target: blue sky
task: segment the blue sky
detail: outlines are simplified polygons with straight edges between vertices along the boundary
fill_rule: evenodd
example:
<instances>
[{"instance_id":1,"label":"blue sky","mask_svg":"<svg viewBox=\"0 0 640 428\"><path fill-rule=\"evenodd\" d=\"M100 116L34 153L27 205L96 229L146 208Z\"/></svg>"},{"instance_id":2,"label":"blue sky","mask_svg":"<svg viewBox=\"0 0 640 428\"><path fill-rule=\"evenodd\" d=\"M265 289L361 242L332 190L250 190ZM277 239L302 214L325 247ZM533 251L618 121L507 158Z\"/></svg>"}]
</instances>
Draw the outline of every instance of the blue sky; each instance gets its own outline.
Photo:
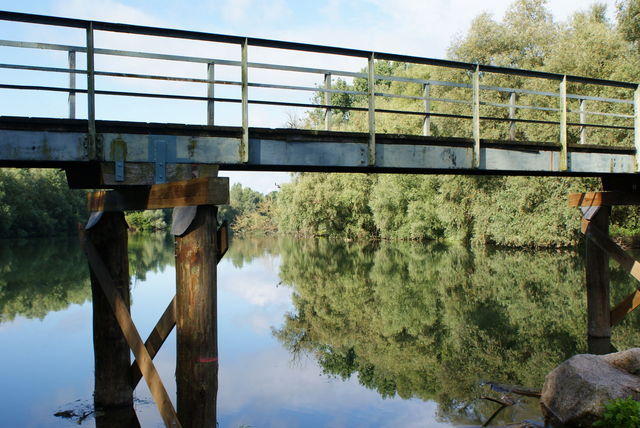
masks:
<instances>
[{"instance_id":1,"label":"blue sky","mask_svg":"<svg viewBox=\"0 0 640 428\"><path fill-rule=\"evenodd\" d=\"M30 1L0 0L0 9L15 11L167 27L313 43L440 58L445 57L447 48L455 37L464 33L475 15L487 11L500 18L512 2L501 0L350 0L305 1L285 0L209 0L187 1L163 0L150 1L134 0L40 0ZM204 117L204 108L190 103L115 100L98 100L98 118L165 121L200 124ZM55 115L48 108L64 113L66 96L52 94L46 97L5 91L1 93L0 114ZM45 28L35 31L25 26L0 22L0 38L81 44L81 34L64 34ZM194 45L187 46L155 40L135 41L106 35L95 43L139 50L199 53L206 48ZM285 173L226 173L234 180L264 192L276 189L276 184L288 181L290 176ZM250 125L276 127L284 125L288 117L304 114L290 109L269 110L252 105L250 112ZM202 95L202 87L194 88L187 84L173 87L138 82L96 82L106 88L132 90L147 89L151 92L159 90ZM327 66L318 58L250 51L250 59L274 60L283 64L300 61L317 66ZM549 7L557 20L564 20L575 11L588 7L591 1L550 0ZM3 72L0 79L17 83L66 85L65 77L33 77L40 82L25 80L32 74ZM2 48L0 52L1 62L21 61L39 65L44 64L33 52L18 55L13 48ZM148 63L125 63L113 59L96 64L107 68L150 72ZM237 106L221 106L216 112L216 123L233 125L238 116ZM168 65L152 72L203 77L204 71ZM330 67L356 70L362 65L333 57ZM46 65L64 67L66 59L51 53L46 59ZM249 79L272 78L290 84L290 79L257 72ZM211 55L237 56L238 52L221 48ZM222 88L216 96L237 96L233 88ZM238 78L229 70L221 70L216 78ZM610 17L614 16L615 0L606 0ZM308 102L310 95L306 93L294 96L296 101ZM296 82L312 86L320 82L306 80L301 77ZM78 114L83 115L80 98ZM256 90L256 97L263 95Z\"/></svg>"}]
</instances>

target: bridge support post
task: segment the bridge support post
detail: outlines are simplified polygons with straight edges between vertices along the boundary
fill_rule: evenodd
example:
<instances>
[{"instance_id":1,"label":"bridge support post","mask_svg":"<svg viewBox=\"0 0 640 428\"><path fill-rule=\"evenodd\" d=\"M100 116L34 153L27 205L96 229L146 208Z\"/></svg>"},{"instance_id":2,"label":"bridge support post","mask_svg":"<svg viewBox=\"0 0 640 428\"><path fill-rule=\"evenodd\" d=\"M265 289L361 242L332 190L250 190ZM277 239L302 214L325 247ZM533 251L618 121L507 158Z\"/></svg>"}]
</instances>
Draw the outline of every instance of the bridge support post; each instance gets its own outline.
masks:
<instances>
[{"instance_id":1,"label":"bridge support post","mask_svg":"<svg viewBox=\"0 0 640 428\"><path fill-rule=\"evenodd\" d=\"M217 280L216 267L218 259L217 210L216 206L198 206L194 217L186 231L175 238L176 272L176 302L177 358L176 372L177 386L177 409L179 418L183 427L216 426L217 376L218 372L217 319Z\"/></svg>"},{"instance_id":2,"label":"bridge support post","mask_svg":"<svg viewBox=\"0 0 640 428\"><path fill-rule=\"evenodd\" d=\"M133 411L133 390L130 383L129 371L130 361L130 350L108 300L103 291L96 273L90 268L93 309L93 337L95 368L94 404L96 409L111 410L107 412L100 412L102 417L96 418L100 426L120 426L124 427L135 426L130 418L117 417L115 421L110 416L128 414L136 421ZM130 304L129 273L127 250L127 225L122 212L104 212L96 225L86 231L86 239L92 243L113 278L114 284L128 309Z\"/></svg>"},{"instance_id":3,"label":"bridge support post","mask_svg":"<svg viewBox=\"0 0 640 428\"><path fill-rule=\"evenodd\" d=\"M179 419L184 420L184 427L215 426L218 364L217 355L216 271L218 261L223 257L228 245L226 224L217 229L217 205L229 204L229 187L227 178L204 177L197 179L136 188L93 192L88 195L88 207L92 213L86 228L89 232L81 234L81 240L90 265L94 290L95 312L107 316L115 317L115 321L105 326L95 326L96 334L119 328L118 334L113 334L109 341L103 340L96 343L115 354L114 344L124 340L127 348L117 350L117 366L105 387L123 394L125 402L132 401L132 390L143 376L166 426L179 428L183 426ZM166 309L147 340L143 341L131 317L129 306L129 283L127 255L127 226L121 211L168 208L179 207L174 213L172 232L176 236L177 294ZM178 353L176 374L178 408L182 411L179 417L152 361L174 326L178 326L177 343ZM136 358L136 366L129 367L129 349ZM99 291L103 293L106 304L101 306ZM122 426L136 426L136 420ZM101 372L96 359L96 373ZM104 426L121 426L113 423Z\"/></svg>"},{"instance_id":4,"label":"bridge support post","mask_svg":"<svg viewBox=\"0 0 640 428\"><path fill-rule=\"evenodd\" d=\"M591 239L586 239L585 245L586 249L586 278L588 329L588 344L590 353L601 354L610 352L611 345L610 292L609 263L609 255L598 244ZM610 207L602 205L589 221L602 232L608 236L609 227Z\"/></svg>"}]
</instances>

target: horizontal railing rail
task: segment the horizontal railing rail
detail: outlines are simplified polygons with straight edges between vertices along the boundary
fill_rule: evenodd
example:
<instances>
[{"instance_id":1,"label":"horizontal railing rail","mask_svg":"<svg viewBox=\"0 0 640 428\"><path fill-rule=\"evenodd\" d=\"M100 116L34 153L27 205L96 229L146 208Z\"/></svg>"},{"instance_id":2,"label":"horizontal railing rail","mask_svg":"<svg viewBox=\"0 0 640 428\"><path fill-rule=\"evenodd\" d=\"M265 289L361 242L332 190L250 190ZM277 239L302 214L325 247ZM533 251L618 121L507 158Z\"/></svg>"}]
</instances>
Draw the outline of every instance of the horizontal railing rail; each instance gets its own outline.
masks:
<instances>
[{"instance_id":1,"label":"horizontal railing rail","mask_svg":"<svg viewBox=\"0 0 640 428\"><path fill-rule=\"evenodd\" d=\"M0 89L61 92L69 93L69 117L75 118L75 94L87 94L87 116L90 138L95 146L95 96L120 96L199 101L207 102L207 125L214 125L214 103L238 103L242 105L242 141L240 150L242 161L248 161L249 122L249 104L324 110L326 130L331 129L333 111L368 112L369 165L375 165L376 114L391 114L421 116L423 121L423 135L432 135L431 118L444 118L470 120L474 144L474 167L480 166L481 121L509 123L509 140L515 140L516 123L559 126L560 170L568 169L567 127L580 127L580 143L587 143L587 128L632 131L636 152L640 152L640 94L637 83L625 82L497 66L300 43L181 30L0 11L0 20L85 29L87 42L82 46L10 40L0 40L0 47L62 51L68 53L69 67L61 67L0 62L0 69L37 71L69 74L69 87L1 83ZM102 31L240 45L241 60L102 48L94 47L93 39L95 31ZM259 47L344 56L366 59L369 65L362 71L352 71L248 61L248 47ZM207 64L207 78L138 73L94 69L95 55L101 55L202 64ZM95 76L204 84L207 88L207 96L164 93L106 90L95 87ZM469 82L428 79L377 74L374 67L376 60L382 60L455 69L466 72L458 77ZM258 69L295 73L307 73L323 77L323 84L313 86L249 81L248 69ZM479 84L486 74L515 76L559 82L557 91ZM249 98L249 88L312 92L321 97L322 101L309 103ZM569 84L634 90L632 99L566 92ZM376 107L376 98L409 100L423 103L423 110ZM388 89L379 89L382 82L394 82L419 85L421 95L394 93ZM367 90L342 89L331 86L333 77L361 79ZM227 66L240 68L240 78L236 80L215 79L214 66ZM241 96L237 98L215 96L215 84L241 87ZM332 93L360 97L357 105L338 105L331 102ZM517 112L524 110L558 115L557 119L517 117ZM470 108L470 114L458 111L434 110L432 102ZM481 107L504 109L506 116L481 114ZM588 116L633 122L593 123L587 121ZM542 97L536 103L528 104L516 101L518 96ZM76 68L76 54L86 55L86 69ZM600 103L632 108L633 113L601 107ZM77 88L76 75L86 76L87 88ZM498 100L484 100L480 93L500 93ZM597 103L600 109L586 108L586 101ZM442 88L445 96L432 94L433 88ZM569 107L569 101L579 101L579 109ZM579 115L579 121L568 121L568 115ZM508 102L501 101L504 94L508 95ZM456 90L464 93L449 93Z\"/></svg>"},{"instance_id":2,"label":"horizontal railing rail","mask_svg":"<svg viewBox=\"0 0 640 428\"><path fill-rule=\"evenodd\" d=\"M311 44L247 37L174 29L115 23L31 14L5 11L0 11L0 20L12 21L87 29L143 35L236 44L241 45L245 43L250 46L303 51L364 58L368 59L371 55L372 51ZM634 83L569 75L539 71L521 69L491 65L483 65L450 60L438 59L378 52L373 52L376 59L455 68L474 71L479 67L479 71L516 75L524 77L536 77L561 81L565 78L568 82L611 86L634 89L638 86Z\"/></svg>"}]
</instances>

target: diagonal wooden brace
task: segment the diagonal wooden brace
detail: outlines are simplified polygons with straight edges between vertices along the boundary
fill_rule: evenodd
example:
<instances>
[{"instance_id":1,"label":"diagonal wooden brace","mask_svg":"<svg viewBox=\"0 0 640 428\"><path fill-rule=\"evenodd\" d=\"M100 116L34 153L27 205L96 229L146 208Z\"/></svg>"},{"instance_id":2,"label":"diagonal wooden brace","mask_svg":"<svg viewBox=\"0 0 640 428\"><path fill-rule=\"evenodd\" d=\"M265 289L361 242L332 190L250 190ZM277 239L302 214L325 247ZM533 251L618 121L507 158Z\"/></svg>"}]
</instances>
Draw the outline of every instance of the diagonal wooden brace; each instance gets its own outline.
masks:
<instances>
[{"instance_id":1,"label":"diagonal wooden brace","mask_svg":"<svg viewBox=\"0 0 640 428\"><path fill-rule=\"evenodd\" d=\"M144 345L151 359L155 358L157 354L167 338L170 334L175 326L176 321L175 310L175 296L174 296L155 326ZM131 382L131 386L134 390L143 376L140 369L137 357L130 367Z\"/></svg>"},{"instance_id":2,"label":"diagonal wooden brace","mask_svg":"<svg viewBox=\"0 0 640 428\"><path fill-rule=\"evenodd\" d=\"M619 263L624 270L636 279L640 281L640 263L627 253L607 235L589 221L583 218L582 223L582 232L597 245ZM618 324L629 313L640 306L640 289L630 294L611 310L611 326Z\"/></svg>"},{"instance_id":3,"label":"diagonal wooden brace","mask_svg":"<svg viewBox=\"0 0 640 428\"><path fill-rule=\"evenodd\" d=\"M157 354L167 338L173 330L176 323L175 296L174 296L155 326L151 333L145 342L145 347L151 359L155 358ZM222 259L228 248L228 227L226 222L224 222L218 229L218 262ZM134 390L142 377L137 358L130 367L131 377L131 385Z\"/></svg>"},{"instance_id":4,"label":"diagonal wooden brace","mask_svg":"<svg viewBox=\"0 0 640 428\"><path fill-rule=\"evenodd\" d=\"M86 239L82 239L82 244L92 270L97 278L104 293L122 330L124 336L135 357L141 372L149 388L163 420L167 427L182 427L166 390L147 350L131 318L130 314L122 297L114 285L112 277L93 244Z\"/></svg>"}]
</instances>

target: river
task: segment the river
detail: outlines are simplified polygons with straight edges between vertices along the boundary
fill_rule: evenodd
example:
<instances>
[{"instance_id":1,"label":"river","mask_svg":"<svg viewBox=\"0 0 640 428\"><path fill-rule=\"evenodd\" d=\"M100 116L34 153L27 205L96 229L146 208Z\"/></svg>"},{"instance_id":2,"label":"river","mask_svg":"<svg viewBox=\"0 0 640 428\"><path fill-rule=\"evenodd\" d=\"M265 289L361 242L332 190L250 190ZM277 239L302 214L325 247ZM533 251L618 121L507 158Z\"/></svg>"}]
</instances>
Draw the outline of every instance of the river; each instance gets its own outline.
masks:
<instances>
[{"instance_id":1,"label":"river","mask_svg":"<svg viewBox=\"0 0 640 428\"><path fill-rule=\"evenodd\" d=\"M271 237L233 239L230 249L218 266L218 319L220 370L217 408L219 427L278 427L345 426L439 427L483 425L499 405L480 397L501 395L482 383L491 381L540 389L547 372L570 355L587 351L583 256L580 251L522 251L399 242L358 243L336 240ZM0 425L4 427L42 427L77 426L77 420L53 415L69 408L80 414L91 410L93 382L91 295L87 265L76 239L35 240L0 240ZM132 288L132 318L145 338L176 291L172 238L162 234L132 234L129 241ZM175 334L171 335L154 361L170 394L175 401ZM498 424L540 419L537 401L513 396L517 402L499 414L492 422ZM136 391L136 411L143 427L163 426L146 385L142 381ZM614 329L613 344L621 349L640 344L640 320L635 313ZM612 269L612 292L615 302L633 290L634 283L623 271ZM96 426L91 414L80 425Z\"/></svg>"}]
</instances>

